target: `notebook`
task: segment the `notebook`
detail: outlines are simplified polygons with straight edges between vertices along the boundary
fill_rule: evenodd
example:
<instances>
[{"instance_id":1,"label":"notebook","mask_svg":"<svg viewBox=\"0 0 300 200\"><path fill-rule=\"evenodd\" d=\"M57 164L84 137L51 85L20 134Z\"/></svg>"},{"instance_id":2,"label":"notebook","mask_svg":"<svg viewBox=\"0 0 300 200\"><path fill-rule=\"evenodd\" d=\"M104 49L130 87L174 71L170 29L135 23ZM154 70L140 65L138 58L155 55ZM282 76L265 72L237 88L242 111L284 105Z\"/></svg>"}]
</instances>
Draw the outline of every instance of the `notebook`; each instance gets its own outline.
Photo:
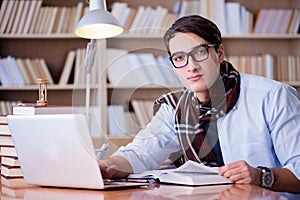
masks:
<instances>
[{"instance_id":1,"label":"notebook","mask_svg":"<svg viewBox=\"0 0 300 200\"><path fill-rule=\"evenodd\" d=\"M44 186L95 189L102 189L126 187L135 187L145 185L141 183L110 181L106 184L101 174L96 157L94 148L87 123L85 115L81 114L49 114L45 115L8 115L8 123L19 160L25 181L29 184Z\"/></svg>"}]
</instances>

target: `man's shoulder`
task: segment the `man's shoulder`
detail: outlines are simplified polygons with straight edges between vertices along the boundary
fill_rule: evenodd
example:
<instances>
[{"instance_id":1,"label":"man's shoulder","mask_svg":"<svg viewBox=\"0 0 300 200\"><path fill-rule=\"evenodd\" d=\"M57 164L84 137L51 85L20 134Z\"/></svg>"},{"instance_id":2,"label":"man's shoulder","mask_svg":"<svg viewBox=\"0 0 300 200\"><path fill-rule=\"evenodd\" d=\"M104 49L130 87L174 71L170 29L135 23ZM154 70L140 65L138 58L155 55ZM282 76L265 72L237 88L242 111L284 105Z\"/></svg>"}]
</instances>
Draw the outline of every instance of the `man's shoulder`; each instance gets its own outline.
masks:
<instances>
[{"instance_id":1,"label":"man's shoulder","mask_svg":"<svg viewBox=\"0 0 300 200\"><path fill-rule=\"evenodd\" d=\"M262 97L267 95L268 94L272 94L272 96L276 94L279 94L283 92L292 93L297 95L297 91L291 86L287 84L271 79L260 76L259 76L248 74L241 73L241 93L250 95L254 95L257 97L262 96Z\"/></svg>"},{"instance_id":2,"label":"man's shoulder","mask_svg":"<svg viewBox=\"0 0 300 200\"><path fill-rule=\"evenodd\" d=\"M249 74L242 73L240 74L241 78L241 87L250 88L254 88L267 89L277 88L275 87L283 86L284 84L275 80L267 78L260 76Z\"/></svg>"}]
</instances>

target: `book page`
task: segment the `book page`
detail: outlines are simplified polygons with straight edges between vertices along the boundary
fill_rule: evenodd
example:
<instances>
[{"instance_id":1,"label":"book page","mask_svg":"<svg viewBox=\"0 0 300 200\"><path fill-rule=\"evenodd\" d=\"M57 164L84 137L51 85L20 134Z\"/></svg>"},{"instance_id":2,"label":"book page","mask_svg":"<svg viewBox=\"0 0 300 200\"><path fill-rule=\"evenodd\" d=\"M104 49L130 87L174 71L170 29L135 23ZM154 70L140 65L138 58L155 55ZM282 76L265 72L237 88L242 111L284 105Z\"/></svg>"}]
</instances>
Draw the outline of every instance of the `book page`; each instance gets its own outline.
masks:
<instances>
[{"instance_id":1,"label":"book page","mask_svg":"<svg viewBox=\"0 0 300 200\"><path fill-rule=\"evenodd\" d=\"M188 161L178 168L173 169L157 170L152 170L137 174L131 174L127 177L130 178L159 178L161 174L165 174L173 172L178 173L195 173L200 174L198 173L207 174L218 174L218 172L217 167L210 167L206 166L202 163L198 163L193 161Z\"/></svg>"},{"instance_id":2,"label":"book page","mask_svg":"<svg viewBox=\"0 0 300 200\"><path fill-rule=\"evenodd\" d=\"M202 163L198 163L193 161L188 160L190 161L188 161L178 168L172 170L172 171L179 172L190 172L207 173L214 173L218 174L218 168L216 167L211 167L207 166Z\"/></svg>"}]
</instances>

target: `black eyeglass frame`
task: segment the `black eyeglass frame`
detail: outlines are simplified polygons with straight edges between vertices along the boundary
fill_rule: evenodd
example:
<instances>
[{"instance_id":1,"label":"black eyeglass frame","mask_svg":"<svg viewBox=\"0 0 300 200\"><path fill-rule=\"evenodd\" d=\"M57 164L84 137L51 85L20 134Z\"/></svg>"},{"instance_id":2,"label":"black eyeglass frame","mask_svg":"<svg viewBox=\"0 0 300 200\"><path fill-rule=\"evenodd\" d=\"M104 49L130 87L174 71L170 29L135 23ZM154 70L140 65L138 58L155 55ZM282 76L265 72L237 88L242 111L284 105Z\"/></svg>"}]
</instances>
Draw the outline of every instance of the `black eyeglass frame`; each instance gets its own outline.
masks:
<instances>
[{"instance_id":1,"label":"black eyeglass frame","mask_svg":"<svg viewBox=\"0 0 300 200\"><path fill-rule=\"evenodd\" d=\"M215 44L200 44L200 45L193 47L191 51L187 53L185 52L177 52L170 56L169 59L174 67L176 68L180 68L184 67L188 64L189 60L190 55L191 56L193 60L197 62L201 62L207 59L208 59L209 55L209 53L208 49L211 47L215 47L217 45ZM186 62L185 64L181 66L177 66L173 63L173 59L171 58L177 54L181 53L179 54L185 54L187 57ZM205 48L207 53L207 57L203 59L199 60L195 59L193 52L198 48L200 47L204 47Z\"/></svg>"}]
</instances>

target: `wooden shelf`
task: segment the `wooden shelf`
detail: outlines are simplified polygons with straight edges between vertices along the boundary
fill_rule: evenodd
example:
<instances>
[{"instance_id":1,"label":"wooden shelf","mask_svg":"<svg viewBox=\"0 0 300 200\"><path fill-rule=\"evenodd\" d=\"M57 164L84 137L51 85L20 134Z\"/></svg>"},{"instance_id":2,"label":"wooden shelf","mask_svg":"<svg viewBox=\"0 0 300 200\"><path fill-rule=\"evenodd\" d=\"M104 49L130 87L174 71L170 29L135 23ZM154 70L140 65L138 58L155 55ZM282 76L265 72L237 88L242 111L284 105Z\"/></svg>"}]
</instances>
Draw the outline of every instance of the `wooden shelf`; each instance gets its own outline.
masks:
<instances>
[{"instance_id":1,"label":"wooden shelf","mask_svg":"<svg viewBox=\"0 0 300 200\"><path fill-rule=\"evenodd\" d=\"M47 86L48 90L85 90L86 88L86 86L84 85L79 85L69 84L67 85L49 85ZM38 89L38 85L30 85L22 87L16 86L12 86L8 87L0 86L0 91L3 90L12 90L10 91L19 90L36 90ZM99 87L96 85L90 85L91 89L96 89Z\"/></svg>"}]
</instances>

